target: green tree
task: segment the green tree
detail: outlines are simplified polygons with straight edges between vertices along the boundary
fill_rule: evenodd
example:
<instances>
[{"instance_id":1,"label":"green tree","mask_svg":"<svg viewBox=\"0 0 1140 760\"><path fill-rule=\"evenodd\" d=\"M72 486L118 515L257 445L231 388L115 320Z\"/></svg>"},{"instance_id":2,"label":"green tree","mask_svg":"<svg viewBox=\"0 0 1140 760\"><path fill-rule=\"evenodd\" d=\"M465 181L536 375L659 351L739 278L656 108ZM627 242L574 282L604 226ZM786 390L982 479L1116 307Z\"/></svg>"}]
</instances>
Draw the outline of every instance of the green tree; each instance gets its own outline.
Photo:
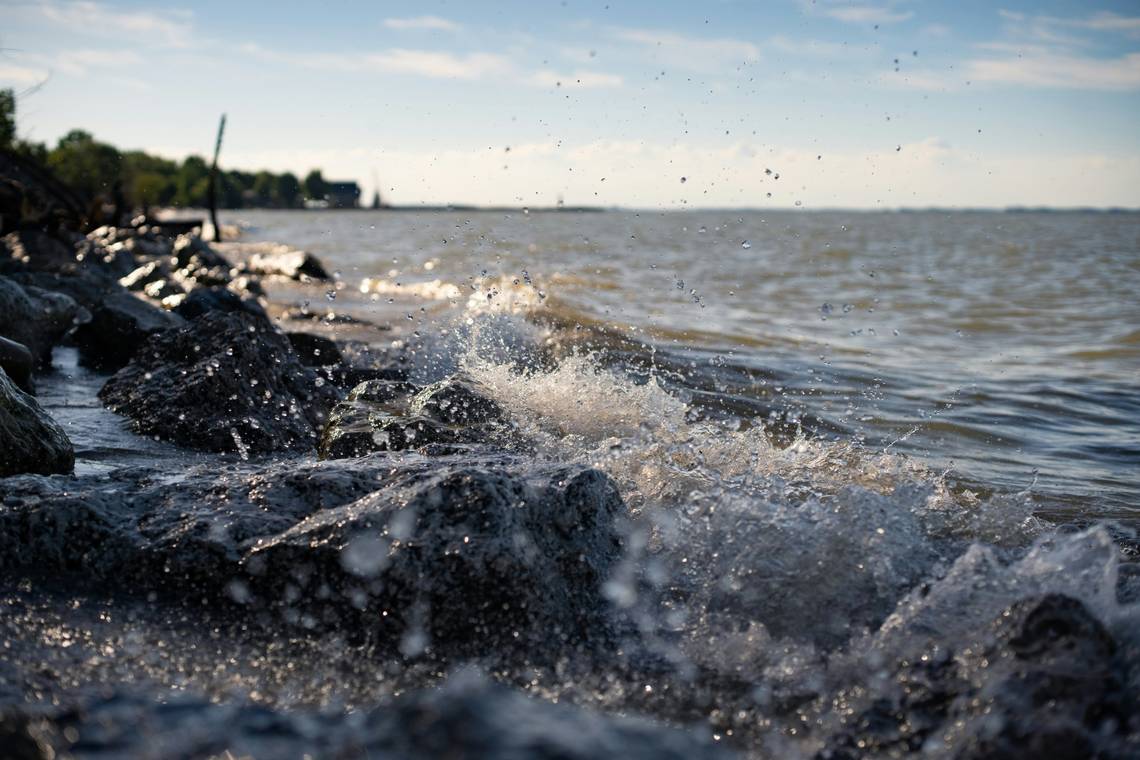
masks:
<instances>
[{"instance_id":1,"label":"green tree","mask_svg":"<svg viewBox=\"0 0 1140 760\"><path fill-rule=\"evenodd\" d=\"M12 89L0 89L0 147L5 148L11 147L15 143L16 135L16 105L15 94Z\"/></svg>"},{"instance_id":2,"label":"green tree","mask_svg":"<svg viewBox=\"0 0 1140 760\"><path fill-rule=\"evenodd\" d=\"M286 208L293 208L297 206L301 191L301 185L296 176L291 173L287 172L278 176L276 182L276 195L279 200L281 205Z\"/></svg>"},{"instance_id":3,"label":"green tree","mask_svg":"<svg viewBox=\"0 0 1140 760\"><path fill-rule=\"evenodd\" d=\"M326 198L328 194L328 184L324 179L320 170L314 169L305 178L303 183L306 196L310 199L317 200L321 200Z\"/></svg>"},{"instance_id":4,"label":"green tree","mask_svg":"<svg viewBox=\"0 0 1140 760\"><path fill-rule=\"evenodd\" d=\"M276 190L277 184L275 176L269 172L264 170L257 173L254 177L252 185L253 198L257 205L262 206L271 206L279 205Z\"/></svg>"},{"instance_id":5,"label":"green tree","mask_svg":"<svg viewBox=\"0 0 1140 760\"><path fill-rule=\"evenodd\" d=\"M91 133L81 130L73 130L63 137L58 144L48 155L48 165L61 180L89 199L110 194L116 182L122 182L122 157L118 150L110 145L96 141Z\"/></svg>"},{"instance_id":6,"label":"green tree","mask_svg":"<svg viewBox=\"0 0 1140 760\"><path fill-rule=\"evenodd\" d=\"M205 207L209 173L209 165L201 156L188 156L178 169L175 182L176 188L174 204L185 207Z\"/></svg>"}]
</instances>

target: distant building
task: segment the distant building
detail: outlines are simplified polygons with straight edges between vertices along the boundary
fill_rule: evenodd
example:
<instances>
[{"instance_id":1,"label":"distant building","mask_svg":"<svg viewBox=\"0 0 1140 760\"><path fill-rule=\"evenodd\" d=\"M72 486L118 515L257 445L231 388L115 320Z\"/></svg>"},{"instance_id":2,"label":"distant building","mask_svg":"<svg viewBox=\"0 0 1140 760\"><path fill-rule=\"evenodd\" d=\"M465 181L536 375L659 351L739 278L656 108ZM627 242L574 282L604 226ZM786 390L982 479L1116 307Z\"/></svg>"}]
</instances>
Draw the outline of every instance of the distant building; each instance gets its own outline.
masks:
<instances>
[{"instance_id":1,"label":"distant building","mask_svg":"<svg viewBox=\"0 0 1140 760\"><path fill-rule=\"evenodd\" d=\"M361 189L355 181L330 181L327 185L328 189L327 196L327 204L329 208L358 208L361 194Z\"/></svg>"}]
</instances>

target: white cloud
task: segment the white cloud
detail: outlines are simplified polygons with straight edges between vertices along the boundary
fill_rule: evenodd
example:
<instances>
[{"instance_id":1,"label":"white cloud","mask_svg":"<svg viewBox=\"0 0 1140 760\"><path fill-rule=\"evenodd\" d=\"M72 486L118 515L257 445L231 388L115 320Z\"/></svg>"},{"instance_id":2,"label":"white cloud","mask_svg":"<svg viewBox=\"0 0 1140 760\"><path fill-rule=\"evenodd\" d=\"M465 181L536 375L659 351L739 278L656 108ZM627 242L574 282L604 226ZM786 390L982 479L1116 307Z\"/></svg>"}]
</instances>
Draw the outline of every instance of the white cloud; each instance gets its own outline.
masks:
<instances>
[{"instance_id":1,"label":"white cloud","mask_svg":"<svg viewBox=\"0 0 1140 760\"><path fill-rule=\"evenodd\" d=\"M157 11L130 11L117 9L105 4L83 0L77 0L72 2L44 2L38 8L43 17L52 22L71 28L87 32L95 30L110 30L114 33L128 32L142 35L144 42L148 36L154 38L157 42L174 47L188 47L193 41L194 32L191 12L182 10Z\"/></svg>"},{"instance_id":2,"label":"white cloud","mask_svg":"<svg viewBox=\"0 0 1140 760\"><path fill-rule=\"evenodd\" d=\"M968 60L963 78L978 82L1023 85L1032 87L1114 91L1130 91L1140 89L1140 53L1131 53L1115 58L1094 58L1037 51L1015 57Z\"/></svg>"},{"instance_id":3,"label":"white cloud","mask_svg":"<svg viewBox=\"0 0 1140 760\"><path fill-rule=\"evenodd\" d=\"M366 68L381 71L406 73L435 78L473 80L508 71L511 63L505 56L489 53L473 53L461 55L446 52L404 49L390 49L385 51L362 56L361 65Z\"/></svg>"},{"instance_id":4,"label":"white cloud","mask_svg":"<svg viewBox=\"0 0 1140 760\"><path fill-rule=\"evenodd\" d=\"M1078 25L1093 30L1122 32L1131 34L1140 33L1140 17L1125 17L1111 12L1103 11L1097 13L1090 17L1079 22Z\"/></svg>"},{"instance_id":5,"label":"white cloud","mask_svg":"<svg viewBox=\"0 0 1140 760\"><path fill-rule=\"evenodd\" d=\"M616 88L623 86L623 80L621 76L600 72L578 70L568 74L561 74L548 70L541 70L524 79L527 83L542 87L558 87L584 89L605 88Z\"/></svg>"},{"instance_id":6,"label":"white cloud","mask_svg":"<svg viewBox=\"0 0 1140 760\"><path fill-rule=\"evenodd\" d=\"M86 75L91 68L112 68L116 67L138 65L142 63L142 59L138 54L128 50L81 49L62 52L53 59L53 66L66 73L81 76Z\"/></svg>"},{"instance_id":7,"label":"white cloud","mask_svg":"<svg viewBox=\"0 0 1140 760\"><path fill-rule=\"evenodd\" d=\"M416 17L400 18L388 18L383 21L385 27L396 30L429 30L458 31L461 27L454 22L437 16L425 15Z\"/></svg>"},{"instance_id":8,"label":"white cloud","mask_svg":"<svg viewBox=\"0 0 1140 760\"><path fill-rule=\"evenodd\" d=\"M843 22L857 24L888 24L901 22L911 18L914 14L910 11L898 11L889 6L859 5L836 5L828 4L819 8L819 12L826 16Z\"/></svg>"},{"instance_id":9,"label":"white cloud","mask_svg":"<svg viewBox=\"0 0 1140 760\"><path fill-rule=\"evenodd\" d=\"M732 38L706 38L685 36L668 30L627 28L614 28L609 30L610 36L621 41L635 44L653 51L658 61L676 67L701 71L716 70L758 60L760 56L760 49L754 43Z\"/></svg>"},{"instance_id":10,"label":"white cloud","mask_svg":"<svg viewBox=\"0 0 1140 760\"><path fill-rule=\"evenodd\" d=\"M469 80L477 80L493 75L505 75L514 70L511 61L504 56L492 53L457 54L441 51L393 48L371 53L350 54L342 53L288 54L265 48L253 43L247 43L238 48L243 52L269 62L291 64L312 69L350 73L404 73L431 78Z\"/></svg>"},{"instance_id":11,"label":"white cloud","mask_svg":"<svg viewBox=\"0 0 1140 760\"><path fill-rule=\"evenodd\" d=\"M0 84L30 85L34 85L44 81L48 78L49 72L46 70L23 66L7 65L0 64Z\"/></svg>"}]
</instances>

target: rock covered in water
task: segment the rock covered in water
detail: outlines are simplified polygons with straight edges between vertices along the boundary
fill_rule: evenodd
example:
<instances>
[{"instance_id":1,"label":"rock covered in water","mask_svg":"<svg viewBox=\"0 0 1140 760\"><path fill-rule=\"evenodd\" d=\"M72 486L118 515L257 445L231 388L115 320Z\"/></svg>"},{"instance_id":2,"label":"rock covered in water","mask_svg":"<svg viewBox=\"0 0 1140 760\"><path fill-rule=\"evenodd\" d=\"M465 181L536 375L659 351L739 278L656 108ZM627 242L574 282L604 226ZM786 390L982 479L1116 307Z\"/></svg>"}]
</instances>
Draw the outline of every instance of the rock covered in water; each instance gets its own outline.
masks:
<instances>
[{"instance_id":1,"label":"rock covered in water","mask_svg":"<svg viewBox=\"0 0 1140 760\"><path fill-rule=\"evenodd\" d=\"M245 702L219 704L181 692L146 693L139 688L95 691L72 697L60 706L15 706L0 710L0 738L16 758L88 757L189 758L210 757L277 758L295 760L306 758L404 758L408 760L434 760L438 758L484 758L488 760L592 760L596 758L621 758L625 760L698 760L732 756L708 738L638 718L606 716L567 704L555 704L531 698L493 682L473 671L462 671L439 688L413 691L385 703L348 712L281 711Z\"/></svg>"},{"instance_id":2,"label":"rock covered in water","mask_svg":"<svg viewBox=\"0 0 1140 760\"><path fill-rule=\"evenodd\" d=\"M850 718L817 756L822 759L896 757L918 753L928 756L963 758L1021 757L1080 758L1115 755L1104 751L1114 746L1125 756L1127 735L1139 705L1122 682L1125 666L1117 658L1114 638L1080 601L1059 593L1022 599L1004 610L988 627L984 626L953 649L937 645L919 657L890 664L893 670L886 682L896 687Z\"/></svg>"},{"instance_id":3,"label":"rock covered in water","mask_svg":"<svg viewBox=\"0 0 1140 760\"><path fill-rule=\"evenodd\" d=\"M492 643L502 647L518 637L562 642L586 640L598 634L605 605L600 588L622 552L615 521L623 505L614 484L601 472L578 467L488 468L464 464L461 457L429 467L407 469L386 488L348 505L315 513L288 530L257 542L245 563L252 573L266 571L266 580L285 578L271 568L312 567L313 582L330 585L332 596L376 595L377 607L387 613L382 623L422 637L418 648L433 646L445 651L484 652Z\"/></svg>"},{"instance_id":4,"label":"rock covered in water","mask_svg":"<svg viewBox=\"0 0 1140 760\"><path fill-rule=\"evenodd\" d=\"M72 444L63 428L42 409L33 397L23 392L15 385L4 371L0 369L0 478L23 473L51 474L72 472L74 464L74 452Z\"/></svg>"},{"instance_id":5,"label":"rock covered in water","mask_svg":"<svg viewBox=\"0 0 1140 760\"><path fill-rule=\"evenodd\" d=\"M75 326L76 321L87 316L75 300L64 294L47 291L30 285L23 285L6 277L0 277L0 335L24 346L30 351L39 366L50 366L52 348Z\"/></svg>"},{"instance_id":6,"label":"rock covered in water","mask_svg":"<svg viewBox=\"0 0 1140 760\"><path fill-rule=\"evenodd\" d=\"M436 653L484 653L508 646L537 645L537 651L553 651L567 643L606 639L606 605L601 588L623 550L617 522L625 508L613 482L599 471L579 466L539 465L499 452L485 450L432 458L389 454L314 464L299 461L191 468L174 480L137 469L61 481L29 476L8 481L0 513L0 568L55 573L71 570L87 578L112 578L223 604L248 604L260 612L274 611L302 628L337 627L354 636L366 635L412 656L430 647Z\"/></svg>"},{"instance_id":7,"label":"rock covered in water","mask_svg":"<svg viewBox=\"0 0 1140 760\"><path fill-rule=\"evenodd\" d=\"M323 459L359 456L372 451L398 451L433 444L495 443L501 445L512 445L517 442L509 417L489 395L489 391L468 375L459 373L419 390L408 383L371 381L360 384L334 409L322 434L319 453Z\"/></svg>"},{"instance_id":8,"label":"rock covered in water","mask_svg":"<svg viewBox=\"0 0 1140 760\"><path fill-rule=\"evenodd\" d=\"M99 396L110 409L130 418L134 430L196 449L258 453L315 446L317 433L335 399L335 392L311 370L302 366L287 339L262 318L243 312L210 311L182 328L157 334L140 347L131 362L108 381Z\"/></svg>"}]
</instances>

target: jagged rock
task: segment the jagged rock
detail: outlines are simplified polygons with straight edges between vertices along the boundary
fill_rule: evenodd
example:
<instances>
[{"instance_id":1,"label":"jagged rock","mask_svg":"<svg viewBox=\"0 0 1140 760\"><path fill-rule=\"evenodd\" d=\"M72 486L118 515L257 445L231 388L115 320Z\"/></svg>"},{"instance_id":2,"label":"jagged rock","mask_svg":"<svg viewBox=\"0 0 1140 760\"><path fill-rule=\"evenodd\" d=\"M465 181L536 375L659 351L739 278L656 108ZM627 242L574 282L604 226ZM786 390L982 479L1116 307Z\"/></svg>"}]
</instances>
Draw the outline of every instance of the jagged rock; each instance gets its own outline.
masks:
<instances>
[{"instance_id":1,"label":"jagged rock","mask_svg":"<svg viewBox=\"0 0 1140 760\"><path fill-rule=\"evenodd\" d=\"M622 553L617 519L624 508L614 483L602 472L580 466L539 464L488 449L472 449L455 456L425 457L387 454L323 463L288 462L190 466L175 479L136 469L62 480L27 476L5 482L6 496L0 507L0 568L53 573L74 571L88 578L113 578L180 595L191 592L218 605L232 604L229 588L236 579L243 586L243 598L304 627L331 626L376 637L379 643L395 647L409 634L426 637L423 644L440 653L463 653L536 642L554 647L569 641L604 640L608 631L602 585Z\"/></svg>"},{"instance_id":2,"label":"jagged rock","mask_svg":"<svg viewBox=\"0 0 1140 760\"><path fill-rule=\"evenodd\" d=\"M428 417L450 425L469 425L502 422L508 417L491 397L488 390L468 375L458 373L425 388L417 393L410 406L410 413Z\"/></svg>"},{"instance_id":3,"label":"jagged rock","mask_svg":"<svg viewBox=\"0 0 1140 760\"><path fill-rule=\"evenodd\" d=\"M254 299L243 299L236 293L224 287L210 286L196 288L181 298L172 299L166 303L174 303L173 311L186 319L195 319L209 312L245 312L268 321L268 317L263 307Z\"/></svg>"},{"instance_id":4,"label":"jagged rock","mask_svg":"<svg viewBox=\"0 0 1140 760\"><path fill-rule=\"evenodd\" d=\"M903 756L939 748L953 748L953 758L1040 757L1079 759L1098 755L1115 734L1124 745L1130 717L1136 714L1135 696L1122 685L1123 664L1116 659L1116 645L1111 635L1080 601L1060 594L1049 594L1016 602L954 651L938 646L915 660L898 662L888 682L898 687L849 719L844 730L832 737L818 756L827 759Z\"/></svg>"},{"instance_id":5,"label":"jagged rock","mask_svg":"<svg viewBox=\"0 0 1140 760\"><path fill-rule=\"evenodd\" d=\"M296 759L307 758L402 758L408 760L434 760L438 758L482 758L486 760L587 760L612 758L626 760L700 760L732 756L706 737L639 718L607 716L568 704L542 701L497 684L471 670L452 676L441 688L419 690L402 695L387 703L348 712L281 711L246 702L217 703L181 692L149 694L136 685L132 690L97 690L73 696L57 706L14 706L0 712L0 736L15 758L90 757L238 757Z\"/></svg>"},{"instance_id":6,"label":"jagged rock","mask_svg":"<svg viewBox=\"0 0 1140 760\"><path fill-rule=\"evenodd\" d=\"M12 279L0 276L0 335L28 348L39 366L50 366L52 348L75 324L77 320L87 316L76 302L68 296L20 284Z\"/></svg>"},{"instance_id":7,"label":"jagged rock","mask_svg":"<svg viewBox=\"0 0 1140 760\"><path fill-rule=\"evenodd\" d=\"M341 363L342 355L335 342L328 338L310 333L294 332L286 332L287 337L304 365L312 367L334 365Z\"/></svg>"},{"instance_id":8,"label":"jagged rock","mask_svg":"<svg viewBox=\"0 0 1140 760\"><path fill-rule=\"evenodd\" d=\"M178 235L173 245L173 253L179 270L194 266L206 269L217 268L230 269L230 263L224 256L213 249L207 242L197 235L189 234Z\"/></svg>"},{"instance_id":9,"label":"jagged rock","mask_svg":"<svg viewBox=\"0 0 1140 760\"><path fill-rule=\"evenodd\" d=\"M0 336L0 367L19 388L26 393L34 396L34 387L32 372L35 360L30 350L22 344Z\"/></svg>"},{"instance_id":10,"label":"jagged rock","mask_svg":"<svg viewBox=\"0 0 1140 760\"><path fill-rule=\"evenodd\" d=\"M329 275L319 260L311 254L303 251L293 250L287 250L265 253L259 253L252 256L245 265L246 270L255 274L284 276L296 280L305 278L324 281L330 279Z\"/></svg>"},{"instance_id":11,"label":"jagged rock","mask_svg":"<svg viewBox=\"0 0 1140 760\"><path fill-rule=\"evenodd\" d=\"M151 261L138 267L119 280L121 285L134 292L141 292L150 284L169 279L172 274L169 265L163 261Z\"/></svg>"},{"instance_id":12,"label":"jagged rock","mask_svg":"<svg viewBox=\"0 0 1140 760\"><path fill-rule=\"evenodd\" d=\"M148 284L143 288L143 292L148 298L162 302L170 298L178 298L185 295L185 291L183 287L177 283L171 280L158 280Z\"/></svg>"},{"instance_id":13,"label":"jagged rock","mask_svg":"<svg viewBox=\"0 0 1140 760\"><path fill-rule=\"evenodd\" d=\"M12 258L28 269L40 271L61 271L75 267L77 263L74 249L53 236L39 230L21 230L7 235L4 240Z\"/></svg>"},{"instance_id":14,"label":"jagged rock","mask_svg":"<svg viewBox=\"0 0 1140 760\"><path fill-rule=\"evenodd\" d=\"M401 404L396 390L415 391L413 386L365 384L354 389L345 400L335 407L323 432L318 452L323 459L357 456L373 451L396 451L433 444L495 443L508 446L515 442L509 418L479 384L465 374L458 374L420 390Z\"/></svg>"},{"instance_id":15,"label":"jagged rock","mask_svg":"<svg viewBox=\"0 0 1140 760\"><path fill-rule=\"evenodd\" d=\"M353 387L346 397L346 401L363 401L375 403L384 403L411 396L417 393L420 388L404 379L387 379L377 378L362 382Z\"/></svg>"},{"instance_id":16,"label":"jagged rock","mask_svg":"<svg viewBox=\"0 0 1140 760\"><path fill-rule=\"evenodd\" d=\"M92 318L76 330L74 338L80 353L80 360L85 366L114 370L126 365L146 341L153 336L184 324L183 318L154 306L116 284L112 284L99 300L90 309Z\"/></svg>"},{"instance_id":17,"label":"jagged rock","mask_svg":"<svg viewBox=\"0 0 1140 760\"><path fill-rule=\"evenodd\" d=\"M335 391L311 370L302 366L287 339L262 318L243 312L210 311L181 328L156 335L141 346L130 363L110 379L100 392L100 397L112 410L130 417L134 430L193 448L215 451L261 452L312 447L329 408L335 401Z\"/></svg>"},{"instance_id":18,"label":"jagged rock","mask_svg":"<svg viewBox=\"0 0 1140 760\"><path fill-rule=\"evenodd\" d=\"M35 473L46 474L71 472L74 465L74 450L66 433L39 405L34 398L17 388L4 371L0 369L0 478L23 473Z\"/></svg>"}]
</instances>

